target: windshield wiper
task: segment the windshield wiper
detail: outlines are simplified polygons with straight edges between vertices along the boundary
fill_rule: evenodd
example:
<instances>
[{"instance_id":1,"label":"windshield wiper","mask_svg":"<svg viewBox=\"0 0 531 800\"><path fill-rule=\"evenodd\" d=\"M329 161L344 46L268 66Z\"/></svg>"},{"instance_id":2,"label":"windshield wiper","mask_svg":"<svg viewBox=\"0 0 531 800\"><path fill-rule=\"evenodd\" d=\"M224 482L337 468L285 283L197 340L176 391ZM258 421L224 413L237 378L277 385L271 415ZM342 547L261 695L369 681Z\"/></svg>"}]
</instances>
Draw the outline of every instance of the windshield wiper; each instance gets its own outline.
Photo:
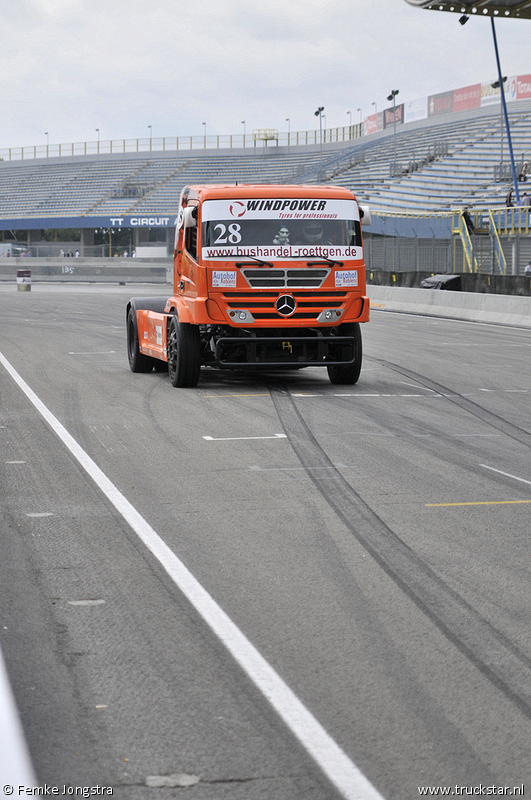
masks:
<instances>
[{"instance_id":1,"label":"windshield wiper","mask_svg":"<svg viewBox=\"0 0 531 800\"><path fill-rule=\"evenodd\" d=\"M274 267L274 264L254 257L250 255L245 255L244 257L251 259L257 263L261 266ZM239 262L234 265L238 267L248 266L250 262Z\"/></svg>"},{"instance_id":2,"label":"windshield wiper","mask_svg":"<svg viewBox=\"0 0 531 800\"><path fill-rule=\"evenodd\" d=\"M344 262L339 261L335 260L322 256L323 261L311 262L307 262L307 266L318 266L327 263L331 265L337 265L341 267L344 266Z\"/></svg>"}]
</instances>

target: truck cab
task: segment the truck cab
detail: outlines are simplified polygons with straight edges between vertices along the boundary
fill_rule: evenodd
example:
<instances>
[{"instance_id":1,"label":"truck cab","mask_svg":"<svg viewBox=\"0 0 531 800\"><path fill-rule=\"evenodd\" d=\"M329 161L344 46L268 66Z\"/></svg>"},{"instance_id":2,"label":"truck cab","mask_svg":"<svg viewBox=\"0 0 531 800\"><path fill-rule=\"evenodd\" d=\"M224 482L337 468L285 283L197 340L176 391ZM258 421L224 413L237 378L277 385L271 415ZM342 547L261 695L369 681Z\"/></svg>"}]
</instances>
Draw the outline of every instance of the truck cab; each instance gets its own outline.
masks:
<instances>
[{"instance_id":1,"label":"truck cab","mask_svg":"<svg viewBox=\"0 0 531 800\"><path fill-rule=\"evenodd\" d=\"M252 370L325 366L332 383L351 384L359 379L362 357L360 323L369 321L369 303L366 292L360 208L351 191L338 187L279 185L186 186L181 193L175 234L173 295L165 298L132 298L127 305L128 356L131 369L136 372L167 368L173 386L197 386L202 367Z\"/></svg>"}]
</instances>

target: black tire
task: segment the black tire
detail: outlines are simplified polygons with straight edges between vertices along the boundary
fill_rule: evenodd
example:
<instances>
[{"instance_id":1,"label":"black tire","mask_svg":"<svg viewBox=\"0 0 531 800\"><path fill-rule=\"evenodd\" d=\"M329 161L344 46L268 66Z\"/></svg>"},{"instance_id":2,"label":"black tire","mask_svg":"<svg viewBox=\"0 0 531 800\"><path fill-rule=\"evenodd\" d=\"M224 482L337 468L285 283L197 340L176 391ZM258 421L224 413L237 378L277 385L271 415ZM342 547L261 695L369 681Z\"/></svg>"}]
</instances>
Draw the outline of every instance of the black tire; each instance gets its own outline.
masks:
<instances>
[{"instance_id":1,"label":"black tire","mask_svg":"<svg viewBox=\"0 0 531 800\"><path fill-rule=\"evenodd\" d=\"M199 379L201 363L200 336L198 326L180 322L175 314L170 321L168 329L167 340L168 372L173 387L196 387Z\"/></svg>"},{"instance_id":2,"label":"black tire","mask_svg":"<svg viewBox=\"0 0 531 800\"><path fill-rule=\"evenodd\" d=\"M357 383L360 375L362 363L362 340L360 327L359 323L346 323L338 327L338 334L346 336L354 336L355 340L355 352L356 356L354 362L346 365L330 366L327 367L328 375L331 383L342 385L352 385Z\"/></svg>"},{"instance_id":3,"label":"black tire","mask_svg":"<svg viewBox=\"0 0 531 800\"><path fill-rule=\"evenodd\" d=\"M151 371L153 367L153 359L141 353L139 349L138 330L135 310L132 306L129 310L127 318L127 350L129 363L131 371L135 373L147 373Z\"/></svg>"}]
</instances>

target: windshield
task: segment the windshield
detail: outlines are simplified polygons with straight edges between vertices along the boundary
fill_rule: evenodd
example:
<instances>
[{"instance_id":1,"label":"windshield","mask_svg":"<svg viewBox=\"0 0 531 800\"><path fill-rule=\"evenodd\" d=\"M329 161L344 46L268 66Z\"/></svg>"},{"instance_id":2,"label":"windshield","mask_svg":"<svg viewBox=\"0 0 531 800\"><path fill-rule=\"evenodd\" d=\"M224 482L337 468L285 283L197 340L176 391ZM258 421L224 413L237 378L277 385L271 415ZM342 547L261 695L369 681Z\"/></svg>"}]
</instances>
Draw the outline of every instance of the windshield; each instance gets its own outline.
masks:
<instances>
[{"instance_id":1,"label":"windshield","mask_svg":"<svg viewBox=\"0 0 531 800\"><path fill-rule=\"evenodd\" d=\"M213 200L204 202L202 208L202 258L208 260L245 257L263 259L285 260L307 258L362 258L361 233L357 203L353 200L284 198L280 199L253 199L242 200Z\"/></svg>"}]
</instances>

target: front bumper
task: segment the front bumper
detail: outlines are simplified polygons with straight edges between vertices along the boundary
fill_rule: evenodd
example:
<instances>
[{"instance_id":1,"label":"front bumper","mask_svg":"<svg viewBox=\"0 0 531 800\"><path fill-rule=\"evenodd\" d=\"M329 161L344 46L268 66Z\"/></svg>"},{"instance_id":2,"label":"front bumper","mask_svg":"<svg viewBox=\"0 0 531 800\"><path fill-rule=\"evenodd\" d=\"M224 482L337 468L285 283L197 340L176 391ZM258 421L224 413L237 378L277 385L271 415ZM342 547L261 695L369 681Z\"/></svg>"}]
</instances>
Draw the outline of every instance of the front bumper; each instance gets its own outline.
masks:
<instances>
[{"instance_id":1,"label":"front bumper","mask_svg":"<svg viewBox=\"0 0 531 800\"><path fill-rule=\"evenodd\" d=\"M244 367L266 365L271 367L294 366L332 366L352 364L357 358L357 345L354 336L334 336L330 335L298 336L289 337L289 334L281 336L261 336L223 337L217 340L215 350L216 363L222 367Z\"/></svg>"}]
</instances>

